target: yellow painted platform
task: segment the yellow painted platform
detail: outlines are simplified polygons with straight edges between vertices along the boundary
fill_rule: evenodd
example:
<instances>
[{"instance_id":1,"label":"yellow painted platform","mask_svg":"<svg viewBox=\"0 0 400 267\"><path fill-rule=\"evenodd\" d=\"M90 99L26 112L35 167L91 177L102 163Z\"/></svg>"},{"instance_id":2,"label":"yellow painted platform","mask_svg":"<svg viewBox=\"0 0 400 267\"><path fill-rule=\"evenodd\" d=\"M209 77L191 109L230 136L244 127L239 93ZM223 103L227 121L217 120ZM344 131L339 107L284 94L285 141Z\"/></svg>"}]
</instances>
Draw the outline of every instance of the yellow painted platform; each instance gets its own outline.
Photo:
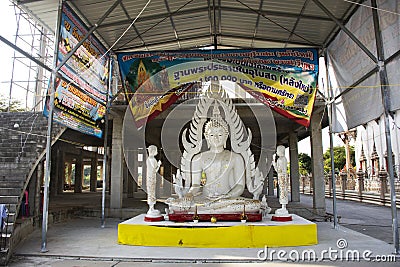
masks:
<instances>
[{"instance_id":1,"label":"yellow painted platform","mask_svg":"<svg viewBox=\"0 0 400 267\"><path fill-rule=\"evenodd\" d=\"M317 228L316 224L296 215L292 215L294 220L290 222L275 222L270 220L271 214L267 219L260 222L245 223L235 222L218 222L214 224L207 222L200 222L196 224L192 222L176 223L167 221L161 222L144 222L144 215L140 215L118 224L118 244L142 246L194 247L203 248L254 248L292 246L297 246L314 245L318 243L317 238Z\"/></svg>"}]
</instances>

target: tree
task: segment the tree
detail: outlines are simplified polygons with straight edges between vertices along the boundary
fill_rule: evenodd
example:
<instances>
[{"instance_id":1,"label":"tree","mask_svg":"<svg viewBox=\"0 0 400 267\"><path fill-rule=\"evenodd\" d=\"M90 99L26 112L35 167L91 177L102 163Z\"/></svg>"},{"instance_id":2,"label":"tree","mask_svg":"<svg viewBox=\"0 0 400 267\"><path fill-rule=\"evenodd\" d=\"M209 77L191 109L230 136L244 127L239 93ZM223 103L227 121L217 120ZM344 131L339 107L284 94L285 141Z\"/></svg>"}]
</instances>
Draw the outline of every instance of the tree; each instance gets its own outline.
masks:
<instances>
[{"instance_id":1,"label":"tree","mask_svg":"<svg viewBox=\"0 0 400 267\"><path fill-rule=\"evenodd\" d=\"M3 95L0 95L0 112L7 112L9 111L14 112L18 112L25 111L25 108L23 108L21 101L20 101L16 99L11 99L10 103L9 100L9 99Z\"/></svg>"},{"instance_id":2,"label":"tree","mask_svg":"<svg viewBox=\"0 0 400 267\"><path fill-rule=\"evenodd\" d=\"M299 153L299 171L301 175L307 175L311 173L312 171L312 167L311 158L308 154L304 153Z\"/></svg>"},{"instance_id":3,"label":"tree","mask_svg":"<svg viewBox=\"0 0 400 267\"><path fill-rule=\"evenodd\" d=\"M335 172L338 172L343 169L346 165L346 158L345 147L341 146L337 146L333 148L334 156L334 162ZM324 169L325 173L330 173L331 171L331 165L330 150L328 149L324 154L323 156L324 160ZM354 167L355 163L355 156L354 147L350 146L350 162Z\"/></svg>"}]
</instances>

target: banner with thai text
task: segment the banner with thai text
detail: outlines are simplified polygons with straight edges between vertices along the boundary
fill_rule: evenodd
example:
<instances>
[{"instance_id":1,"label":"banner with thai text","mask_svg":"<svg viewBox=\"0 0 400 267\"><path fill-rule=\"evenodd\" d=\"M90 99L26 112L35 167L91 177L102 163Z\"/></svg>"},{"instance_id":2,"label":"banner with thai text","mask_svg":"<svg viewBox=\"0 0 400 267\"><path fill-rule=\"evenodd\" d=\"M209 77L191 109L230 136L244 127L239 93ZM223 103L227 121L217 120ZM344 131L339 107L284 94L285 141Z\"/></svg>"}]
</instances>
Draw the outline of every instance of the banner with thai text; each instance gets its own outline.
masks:
<instances>
[{"instance_id":1,"label":"banner with thai text","mask_svg":"<svg viewBox=\"0 0 400 267\"><path fill-rule=\"evenodd\" d=\"M254 97L277 112L303 125L308 126L315 98L318 76L318 55L316 49L285 49L218 50L191 50L118 53L118 60L122 80L125 86L125 92L133 108L133 114L136 122L151 114L154 107L157 103L156 99L162 95L165 102L165 93L182 85L200 82L219 81L229 81L237 83ZM141 111L140 115L135 111Z\"/></svg>"},{"instance_id":2,"label":"banner with thai text","mask_svg":"<svg viewBox=\"0 0 400 267\"><path fill-rule=\"evenodd\" d=\"M109 57L106 49L92 33L83 43L61 69L61 73L73 81L88 94L97 101L105 104L107 98L108 88ZM81 41L88 32L88 28L79 18L65 2L62 8L62 13L58 51L57 64L60 64L71 50Z\"/></svg>"},{"instance_id":3,"label":"banner with thai text","mask_svg":"<svg viewBox=\"0 0 400 267\"><path fill-rule=\"evenodd\" d=\"M58 76L63 78L60 86L60 78L58 78L57 85L54 89L56 94L54 103L55 107L54 120L72 129L76 130L99 137L102 137L102 130L99 123L104 115L104 109L107 99L109 78L109 57L106 49L94 35L90 35L69 59L62 66L58 72ZM67 4L63 2L57 54L57 65L60 65L74 48L85 36L89 32L88 28L79 18ZM47 103L43 112L46 117L49 112L49 105Z\"/></svg>"},{"instance_id":4,"label":"banner with thai text","mask_svg":"<svg viewBox=\"0 0 400 267\"><path fill-rule=\"evenodd\" d=\"M54 108L54 120L59 122L68 127L86 134L92 135L101 138L104 125L104 121L103 119L106 109L105 105L86 94L86 92L63 78L56 78ZM44 115L48 117L49 103L49 96L46 100L46 107L44 110Z\"/></svg>"}]
</instances>

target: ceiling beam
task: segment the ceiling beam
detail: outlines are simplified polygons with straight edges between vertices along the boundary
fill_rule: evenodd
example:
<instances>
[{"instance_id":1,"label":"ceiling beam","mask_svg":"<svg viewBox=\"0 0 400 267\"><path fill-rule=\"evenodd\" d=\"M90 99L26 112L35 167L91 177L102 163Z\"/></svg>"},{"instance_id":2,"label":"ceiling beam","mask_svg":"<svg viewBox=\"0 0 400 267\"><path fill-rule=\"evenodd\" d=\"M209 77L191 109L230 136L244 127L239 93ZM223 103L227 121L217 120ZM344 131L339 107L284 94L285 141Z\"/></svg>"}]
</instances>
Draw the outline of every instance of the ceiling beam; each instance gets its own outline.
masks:
<instances>
[{"instance_id":1,"label":"ceiling beam","mask_svg":"<svg viewBox=\"0 0 400 267\"><path fill-rule=\"evenodd\" d=\"M151 50L158 46L162 45L175 44L176 44L176 40L174 39L170 39L172 40L164 41L159 41L151 43L148 42L146 46L147 48ZM113 51L116 52L121 52L128 51L136 49L140 49L143 47L141 46L128 46L129 42L124 45L126 46L122 46L115 50ZM180 38L179 41L182 42L190 40L194 40L198 39L209 38L210 36L210 34L204 34L206 35L201 35L191 36L183 38ZM211 44L212 43L208 44L211 45Z\"/></svg>"},{"instance_id":2,"label":"ceiling beam","mask_svg":"<svg viewBox=\"0 0 400 267\"><path fill-rule=\"evenodd\" d=\"M262 10L259 12L255 12L261 15L268 16L282 17L289 18L297 18L299 14L295 13L282 12L267 10ZM195 14L201 12L209 12L209 6L202 7L182 10L171 12L174 16ZM254 11L246 8L235 7L229 6L221 6L219 5L215 7L218 7L222 12L226 11L239 13L244 14L254 14ZM171 14L165 13L160 14L150 15L141 17L137 19L137 23L150 21L152 20L163 19ZM133 20L126 19L121 20L109 23L104 23L98 27L103 28L110 27L119 26L123 24L130 24ZM327 17L307 15L303 15L302 18L305 19L321 21L329 21L327 22L333 21Z\"/></svg>"},{"instance_id":3,"label":"ceiling beam","mask_svg":"<svg viewBox=\"0 0 400 267\"><path fill-rule=\"evenodd\" d=\"M219 36L224 37L242 39L246 39L250 40L253 39L256 41L265 42L269 42L282 43L282 46L286 41L286 39L282 39L264 38L253 38L253 36L251 35L246 35L228 34L222 34ZM289 44L296 45L306 46L310 47L310 43L306 42L290 41ZM320 48L320 45L318 44L313 44L314 46L312 47Z\"/></svg>"},{"instance_id":4,"label":"ceiling beam","mask_svg":"<svg viewBox=\"0 0 400 267\"><path fill-rule=\"evenodd\" d=\"M342 24L346 25L347 23L350 19L357 11L360 7L359 5L351 4L349 8L347 10L339 20ZM337 26L332 29L332 30L327 36L324 46L324 47L328 47L330 43L334 40L340 31L340 27ZM358 3L360 3L360 4L365 1L363 0L359 0Z\"/></svg>"},{"instance_id":5,"label":"ceiling beam","mask_svg":"<svg viewBox=\"0 0 400 267\"><path fill-rule=\"evenodd\" d=\"M291 33L291 30L282 25L278 22L272 19L271 19L269 15L265 15L261 13L257 10L253 9L252 7L240 0L235 0L239 3L245 7L253 13L255 13L259 14L265 19L271 23L277 26L283 30L289 33ZM313 41L309 40L308 40L304 37L293 32L292 31L293 35L294 35L307 42L308 42L309 45L316 45ZM299 17L298 16L297 12L295 18Z\"/></svg>"},{"instance_id":6,"label":"ceiling beam","mask_svg":"<svg viewBox=\"0 0 400 267\"><path fill-rule=\"evenodd\" d=\"M224 34L217 34L221 39L219 45L223 45L224 37L244 40L248 40L250 43L250 40L254 39L254 41L267 42L282 43L282 47L285 43L286 39L282 40L278 39L264 38L255 38L251 35L245 35L247 36L242 35ZM177 43L175 39L164 41L159 41L151 43L148 42L146 46L147 49L153 49L160 45L165 45ZM190 36L183 38L179 38L180 42L191 40L201 39L206 38L213 37L213 34L207 34L203 35ZM127 51L135 49L140 49L144 46L123 46L113 51L116 52L120 52ZM291 41L287 44L306 46L310 47L310 44L305 42L299 42ZM211 40L208 45L204 44L201 46L206 46L210 45L211 47L213 44ZM312 47L320 48L320 46L316 44L316 45ZM242 46L242 48L251 48L250 45L246 47ZM195 47L187 47L190 48L197 48Z\"/></svg>"},{"instance_id":7,"label":"ceiling beam","mask_svg":"<svg viewBox=\"0 0 400 267\"><path fill-rule=\"evenodd\" d=\"M216 22L217 24L216 19L216 9L215 0L213 0L213 41L214 49L215 49L219 48L217 47L218 43L217 32L216 27L217 29Z\"/></svg>"},{"instance_id":8,"label":"ceiling beam","mask_svg":"<svg viewBox=\"0 0 400 267\"><path fill-rule=\"evenodd\" d=\"M306 0L303 5L302 9L301 9L300 13L299 13L294 26L293 27L290 33L286 43L285 46L285 48L287 44L290 40L293 35L294 31L295 32L299 22L303 15L307 5L308 5L309 0Z\"/></svg>"},{"instance_id":9,"label":"ceiling beam","mask_svg":"<svg viewBox=\"0 0 400 267\"><path fill-rule=\"evenodd\" d=\"M34 3L42 2L45 0L17 0L17 4L20 5L21 3L21 5L25 4Z\"/></svg>"},{"instance_id":10,"label":"ceiling beam","mask_svg":"<svg viewBox=\"0 0 400 267\"><path fill-rule=\"evenodd\" d=\"M343 32L347 34L347 36L355 42L364 52L371 59L376 63L378 63L378 59L377 58L361 41L348 29L328 10L319 0L313 0L314 3L332 19L336 24L336 25L340 27Z\"/></svg>"},{"instance_id":11,"label":"ceiling beam","mask_svg":"<svg viewBox=\"0 0 400 267\"><path fill-rule=\"evenodd\" d=\"M168 1L166 0L164 0L165 5L168 13L168 15L170 19L171 24L174 32L175 38L178 44L179 49L181 49L181 45L179 39L179 38L176 28L175 24L172 17L172 13L170 11L169 4L168 6Z\"/></svg>"},{"instance_id":12,"label":"ceiling beam","mask_svg":"<svg viewBox=\"0 0 400 267\"><path fill-rule=\"evenodd\" d=\"M146 43L143 39L141 35L137 29L135 25L132 25L132 27L134 30L136 34L142 42L144 47L145 46L146 48ZM120 4L120 5L126 16L130 21L134 21L133 20L130 16L126 9L124 4L123 3L122 1Z\"/></svg>"},{"instance_id":13,"label":"ceiling beam","mask_svg":"<svg viewBox=\"0 0 400 267\"><path fill-rule=\"evenodd\" d=\"M174 15L189 4L195 0L190 0L181 6L175 11L162 17L159 21L153 24L148 28L141 33L144 34L152 29L167 19L173 15ZM118 47L118 48L114 50L117 51L121 49L134 40L139 37L138 36L131 38L131 39ZM141 18L137 18L138 20ZM130 24L132 23L131 21ZM137 23L137 20L136 21Z\"/></svg>"},{"instance_id":14,"label":"ceiling beam","mask_svg":"<svg viewBox=\"0 0 400 267\"><path fill-rule=\"evenodd\" d=\"M253 37L251 44L251 47L255 46L254 45L254 40L256 37L259 25L260 19L263 3L265 1L261 0L260 2L259 9L259 13L257 14L257 18L254 30Z\"/></svg>"}]
</instances>

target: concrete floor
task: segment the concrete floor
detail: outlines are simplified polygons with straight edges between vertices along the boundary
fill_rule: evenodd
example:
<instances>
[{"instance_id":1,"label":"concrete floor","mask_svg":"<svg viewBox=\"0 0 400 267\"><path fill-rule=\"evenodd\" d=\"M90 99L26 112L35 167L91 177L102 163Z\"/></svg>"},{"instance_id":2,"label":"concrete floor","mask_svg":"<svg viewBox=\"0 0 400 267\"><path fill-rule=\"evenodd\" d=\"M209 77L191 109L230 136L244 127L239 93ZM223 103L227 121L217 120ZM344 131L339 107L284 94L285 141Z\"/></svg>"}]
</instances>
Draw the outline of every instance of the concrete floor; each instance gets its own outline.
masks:
<instances>
[{"instance_id":1,"label":"concrete floor","mask_svg":"<svg viewBox=\"0 0 400 267\"><path fill-rule=\"evenodd\" d=\"M254 264L289 263L306 263L316 265L330 265L335 266L349 263L346 259L347 252L357 250L360 254L360 260L363 264L372 264L376 266L379 262L369 262L362 258L363 253L370 251L372 257L379 256L390 257L394 247L384 242L343 227L335 230L330 223L318 223L318 236L319 244L314 246L274 248L276 251L283 250L281 259L277 253L272 253L272 249L258 248L234 248L214 249L192 248L152 247L117 245L117 226L120 220L108 219L105 228L101 228L99 219L93 218L77 218L69 221L50 226L48 230L47 243L48 253L40 253L41 231L36 231L24 240L16 250L14 256L8 266L93 266L130 266L134 265L149 266L190 266L207 263L205 266L233 266ZM306 255L306 261L301 260L305 250L311 250L316 253L311 259ZM339 239L348 244L341 250L337 243ZM344 260L337 259L341 252ZM394 263L385 262L385 266L389 266ZM267 250L267 260L263 258ZM331 250L331 254L322 252ZM354 258L351 254L348 258L353 260ZM294 261L290 261L290 256Z\"/></svg>"},{"instance_id":2,"label":"concrete floor","mask_svg":"<svg viewBox=\"0 0 400 267\"><path fill-rule=\"evenodd\" d=\"M340 217L340 225L381 240L389 244L393 244L392 217L391 212L392 212L390 207L366 203L362 203L348 200L343 200L337 199L337 212ZM301 195L301 204L306 207L312 208L312 196L306 195ZM326 202L326 211L331 213L333 212L332 199L327 197ZM399 221L400 219L400 210L397 208L397 215Z\"/></svg>"},{"instance_id":3,"label":"concrete floor","mask_svg":"<svg viewBox=\"0 0 400 267\"><path fill-rule=\"evenodd\" d=\"M339 229L333 229L332 223L326 222L317 222L319 244L314 246L277 248L274 254L271 249L267 249L268 256L266 260L259 259L257 255L264 256L265 248L239 248L213 249L127 246L117 244L117 225L124 219L106 219L106 228L100 228L100 218L75 218L65 222L50 225L48 229L47 242L48 253L41 253L41 230L39 229L25 238L16 249L9 266L134 266L197 266L201 264L205 266L279 266L290 265L331 266L399 266L400 258L396 257L397 262L384 262L376 260L384 258L392 260L394 246L385 241L387 233L387 220L391 220L386 213L391 210L383 207L346 201L338 201L338 212L342 217L341 221L348 226L356 225L357 218L361 218L358 222L370 225L373 220L377 224L385 224L363 231L369 233L369 236L340 225ZM311 260L303 261L301 255L307 250L315 251L315 257ZM347 261L346 257L354 259L352 252L360 253L360 261ZM302 196L301 203L305 206L310 204L310 197ZM363 253L371 254L369 261L362 258ZM347 247L339 248L337 243L339 239L341 244L346 243ZM74 200L70 202L64 200L64 206L73 205ZM57 208L57 201L53 200L52 207ZM340 253L344 256L342 260L336 258ZM383 228L386 234L379 235ZM329 212L329 199L326 206ZM147 206L144 204L137 212ZM290 255L293 260L288 259Z\"/></svg>"}]
</instances>

